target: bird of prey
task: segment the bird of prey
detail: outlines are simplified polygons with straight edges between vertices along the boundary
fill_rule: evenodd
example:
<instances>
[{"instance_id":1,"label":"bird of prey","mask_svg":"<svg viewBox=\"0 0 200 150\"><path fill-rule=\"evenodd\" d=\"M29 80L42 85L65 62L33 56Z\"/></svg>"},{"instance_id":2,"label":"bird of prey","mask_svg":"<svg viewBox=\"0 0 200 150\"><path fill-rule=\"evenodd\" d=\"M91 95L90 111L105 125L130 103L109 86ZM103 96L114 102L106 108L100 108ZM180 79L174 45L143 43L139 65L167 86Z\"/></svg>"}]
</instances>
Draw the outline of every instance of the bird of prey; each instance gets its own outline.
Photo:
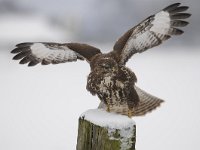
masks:
<instances>
[{"instance_id":1,"label":"bird of prey","mask_svg":"<svg viewBox=\"0 0 200 150\"><path fill-rule=\"evenodd\" d=\"M184 12L190 7L183 6L179 3L175 3L150 16L128 31L118 39L114 45L113 50L107 53L103 53L97 48L86 44L74 43L66 43L32 42L18 44L15 49L10 52L16 54L13 58L15 60L20 60L19 64L24 64L28 63L28 66L34 66L40 63L43 65L64 63L79 60L85 60L90 64L91 70L90 74L88 76L86 89L93 95L97 95L101 101L99 108L105 109L109 112L113 112L129 116L129 117L136 116L142 116L158 107L163 101L163 100L149 94L135 85L137 78L133 71L125 66L127 61L136 53L141 53L153 47L160 45L160 44L173 36L180 35L184 32L178 27L183 27L189 24L183 20L188 18L192 15Z\"/></svg>"}]
</instances>

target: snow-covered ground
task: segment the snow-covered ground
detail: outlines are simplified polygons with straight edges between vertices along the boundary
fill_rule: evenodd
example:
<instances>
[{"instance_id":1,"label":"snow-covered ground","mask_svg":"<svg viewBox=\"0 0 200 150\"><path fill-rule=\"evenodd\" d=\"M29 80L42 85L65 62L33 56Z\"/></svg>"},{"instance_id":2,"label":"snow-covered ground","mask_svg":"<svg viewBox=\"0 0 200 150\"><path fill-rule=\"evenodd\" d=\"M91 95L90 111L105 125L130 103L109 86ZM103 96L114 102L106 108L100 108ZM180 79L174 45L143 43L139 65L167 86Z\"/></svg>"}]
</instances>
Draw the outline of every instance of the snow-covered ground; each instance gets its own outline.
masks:
<instances>
[{"instance_id":1,"label":"snow-covered ground","mask_svg":"<svg viewBox=\"0 0 200 150\"><path fill-rule=\"evenodd\" d=\"M85 62L79 61L75 63L68 63L64 64L43 66L39 65L31 68L23 65L19 65L16 61L11 60L12 56L9 52L12 49L0 50L0 66L1 70L0 83L0 150L53 150L57 149L62 150L74 150L76 145L78 121L79 116L88 109L92 109L97 107L99 102L98 98L91 95L85 90L86 82L86 78L90 70L89 65ZM165 49L163 47L150 50L144 53L135 55L127 64L136 74L138 78L138 86L151 93L165 100L166 101L160 108L144 117L134 118L137 126L137 139L136 148L139 150L161 150L176 149L187 150L189 149L196 150L200 149L199 141L200 133L200 108L199 110L200 102L200 53L198 49L194 50L177 48Z\"/></svg>"}]
</instances>

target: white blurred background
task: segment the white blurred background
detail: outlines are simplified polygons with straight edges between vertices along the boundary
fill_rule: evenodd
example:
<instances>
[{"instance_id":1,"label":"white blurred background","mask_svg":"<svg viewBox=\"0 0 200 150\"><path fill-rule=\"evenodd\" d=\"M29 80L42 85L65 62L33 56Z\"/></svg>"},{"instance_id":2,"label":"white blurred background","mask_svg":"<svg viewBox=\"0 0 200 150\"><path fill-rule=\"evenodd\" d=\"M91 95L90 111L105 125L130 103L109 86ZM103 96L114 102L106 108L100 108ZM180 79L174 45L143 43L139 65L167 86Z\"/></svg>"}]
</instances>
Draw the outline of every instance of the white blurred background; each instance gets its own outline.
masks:
<instances>
[{"instance_id":1,"label":"white blurred background","mask_svg":"<svg viewBox=\"0 0 200 150\"><path fill-rule=\"evenodd\" d=\"M0 150L74 150L76 146L78 119L79 115L88 109L96 108L99 102L98 98L91 95L85 90L86 82L86 78L90 70L89 65L85 62L68 63L64 64L43 66L39 65L30 68L24 65L19 65L17 61L13 61L10 53L16 43L34 41L67 42L84 42L100 48L105 52L112 49L112 45L124 32L150 15L177 1L169 0L162 1L158 0L60 0L53 1L44 0L0 0L0 66L1 70L0 81ZM127 65L134 71L138 78L138 86L166 101L159 109L144 117L137 118L133 118L137 124L137 141L136 146L137 150L163 150L176 149L186 150L190 149L195 150L200 150L199 140L200 136L200 62L200 43L199 12L200 1L196 0L187 1L185 0L179 0L182 4L190 6L189 12L193 14L189 20L190 25L184 28L185 34L179 37L175 37L158 47L141 54L134 55Z\"/></svg>"}]
</instances>

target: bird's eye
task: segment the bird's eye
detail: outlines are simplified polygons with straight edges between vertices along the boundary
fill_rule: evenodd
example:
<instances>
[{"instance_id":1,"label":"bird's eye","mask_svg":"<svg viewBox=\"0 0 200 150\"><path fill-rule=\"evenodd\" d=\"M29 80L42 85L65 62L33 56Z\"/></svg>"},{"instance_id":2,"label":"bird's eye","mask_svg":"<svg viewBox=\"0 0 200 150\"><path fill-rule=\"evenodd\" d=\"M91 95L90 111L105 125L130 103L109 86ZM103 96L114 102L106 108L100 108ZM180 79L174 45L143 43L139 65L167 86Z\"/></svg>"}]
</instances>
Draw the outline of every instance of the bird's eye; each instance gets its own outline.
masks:
<instances>
[{"instance_id":1,"label":"bird's eye","mask_svg":"<svg viewBox=\"0 0 200 150\"><path fill-rule=\"evenodd\" d=\"M110 65L108 64L100 64L100 66L106 69L110 68Z\"/></svg>"},{"instance_id":2,"label":"bird's eye","mask_svg":"<svg viewBox=\"0 0 200 150\"><path fill-rule=\"evenodd\" d=\"M111 67L109 65L105 65L105 66L103 67L107 69Z\"/></svg>"}]
</instances>

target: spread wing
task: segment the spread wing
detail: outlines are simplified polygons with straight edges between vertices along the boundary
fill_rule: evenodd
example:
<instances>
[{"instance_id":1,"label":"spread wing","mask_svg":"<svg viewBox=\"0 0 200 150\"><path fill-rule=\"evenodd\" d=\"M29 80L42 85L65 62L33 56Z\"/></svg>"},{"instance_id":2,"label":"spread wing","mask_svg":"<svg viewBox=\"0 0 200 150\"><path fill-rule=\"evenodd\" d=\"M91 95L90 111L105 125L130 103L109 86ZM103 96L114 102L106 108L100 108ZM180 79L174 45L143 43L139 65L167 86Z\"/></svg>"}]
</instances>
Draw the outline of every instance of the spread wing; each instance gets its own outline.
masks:
<instances>
[{"instance_id":1,"label":"spread wing","mask_svg":"<svg viewBox=\"0 0 200 150\"><path fill-rule=\"evenodd\" d=\"M186 13L182 13L185 11L190 7L184 6L180 6L180 3L175 3L165 8L159 12L149 17L140 23L136 26L127 31L115 44L114 47L114 51L119 52L117 53L121 56L120 61L121 64L125 64L130 57L134 54L136 53L140 53L148 49L156 46L161 44L164 41L168 39L172 36L175 35L179 35L183 33L184 32L177 27L183 27L185 26L189 23L183 20L191 16L191 14Z\"/></svg>"},{"instance_id":2,"label":"spread wing","mask_svg":"<svg viewBox=\"0 0 200 150\"><path fill-rule=\"evenodd\" d=\"M46 43L39 42L35 43L23 43L16 45L16 48L10 52L16 54L13 58L15 60L20 60L19 64L24 64L28 63L28 66L34 66L39 63L43 64L41 65L55 64L68 62L75 61L78 59L81 60L86 60L89 62L94 55L101 53L101 51L100 50L96 48L86 44L72 43L66 43L62 44L58 43Z\"/></svg>"}]
</instances>

